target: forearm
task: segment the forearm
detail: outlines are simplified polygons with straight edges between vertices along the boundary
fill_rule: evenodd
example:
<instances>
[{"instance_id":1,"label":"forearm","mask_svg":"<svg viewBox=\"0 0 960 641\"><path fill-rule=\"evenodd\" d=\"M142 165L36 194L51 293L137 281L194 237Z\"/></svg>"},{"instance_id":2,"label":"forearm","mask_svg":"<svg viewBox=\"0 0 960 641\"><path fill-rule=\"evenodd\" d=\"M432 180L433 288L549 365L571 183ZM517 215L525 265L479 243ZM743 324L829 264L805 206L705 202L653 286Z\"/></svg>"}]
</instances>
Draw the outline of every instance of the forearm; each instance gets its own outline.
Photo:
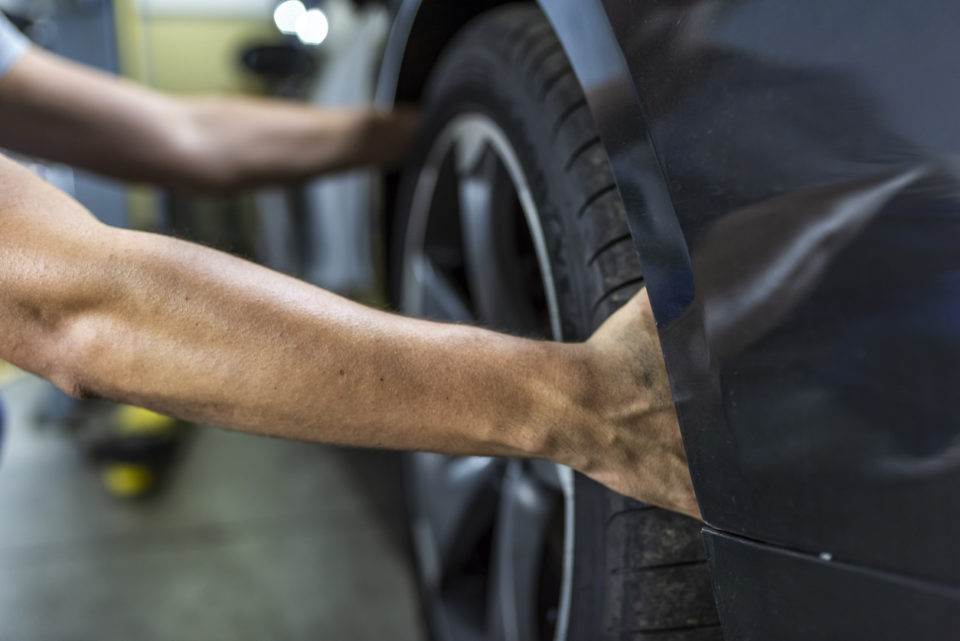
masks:
<instances>
[{"instance_id":1,"label":"forearm","mask_svg":"<svg viewBox=\"0 0 960 641\"><path fill-rule=\"evenodd\" d=\"M315 108L292 102L234 97L208 98L176 98L68 61L40 50L32 50L0 81L0 146L102 173L120 179L204 190L226 189L255 184L289 182L332 171L367 165L395 165L401 161L415 128L416 118L411 112L379 112L371 109L339 110Z\"/></svg>"},{"instance_id":2,"label":"forearm","mask_svg":"<svg viewBox=\"0 0 960 641\"><path fill-rule=\"evenodd\" d=\"M320 109L294 102L238 97L207 97L181 100L179 104L189 128L191 152L220 174L213 177L217 185L231 187L264 183L288 182L326 173L364 166L398 167L406 155L415 131L417 120L415 113L409 110L383 111L367 108Z\"/></svg>"},{"instance_id":3,"label":"forearm","mask_svg":"<svg viewBox=\"0 0 960 641\"><path fill-rule=\"evenodd\" d=\"M341 444L493 455L546 453L554 446L550 421L568 404L561 392L571 381L561 381L554 345L505 336L470 327L442 325L404 318L368 309L319 289L220 253L170 239L128 232L117 232L111 253L90 267L106 290L95 295L100 302L70 320L63 344L71 353L69 385L75 392L122 400L200 422L273 435Z\"/></svg>"},{"instance_id":4,"label":"forearm","mask_svg":"<svg viewBox=\"0 0 960 641\"><path fill-rule=\"evenodd\" d=\"M109 397L204 423L280 436L343 444L442 451L452 453L550 455L569 440L556 435L589 415L570 403L569 394L588 374L569 365L576 360L568 350L561 359L558 345L505 336L477 328L407 319L369 309L307 284L219 252L174 239L102 226L73 200L9 161L0 158L0 357L52 380L71 394Z\"/></svg>"}]
</instances>

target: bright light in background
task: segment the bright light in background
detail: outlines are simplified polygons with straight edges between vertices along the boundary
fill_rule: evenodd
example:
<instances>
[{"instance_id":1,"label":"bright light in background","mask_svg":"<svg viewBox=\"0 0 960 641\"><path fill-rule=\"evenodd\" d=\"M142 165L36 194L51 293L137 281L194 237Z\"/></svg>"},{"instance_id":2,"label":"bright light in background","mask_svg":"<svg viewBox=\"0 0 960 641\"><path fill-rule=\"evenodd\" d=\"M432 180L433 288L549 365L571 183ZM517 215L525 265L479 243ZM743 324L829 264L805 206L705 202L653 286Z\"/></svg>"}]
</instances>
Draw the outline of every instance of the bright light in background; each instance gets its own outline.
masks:
<instances>
[{"instance_id":1,"label":"bright light in background","mask_svg":"<svg viewBox=\"0 0 960 641\"><path fill-rule=\"evenodd\" d=\"M314 8L307 11L298 18L296 22L296 33L301 42L308 45L319 45L325 40L329 32L329 23L325 14L319 9Z\"/></svg>"},{"instance_id":2,"label":"bright light in background","mask_svg":"<svg viewBox=\"0 0 960 641\"><path fill-rule=\"evenodd\" d=\"M307 9L301 0L286 0L277 6L273 15L275 23L280 31L285 34L291 34L298 33L298 22L307 13Z\"/></svg>"}]
</instances>

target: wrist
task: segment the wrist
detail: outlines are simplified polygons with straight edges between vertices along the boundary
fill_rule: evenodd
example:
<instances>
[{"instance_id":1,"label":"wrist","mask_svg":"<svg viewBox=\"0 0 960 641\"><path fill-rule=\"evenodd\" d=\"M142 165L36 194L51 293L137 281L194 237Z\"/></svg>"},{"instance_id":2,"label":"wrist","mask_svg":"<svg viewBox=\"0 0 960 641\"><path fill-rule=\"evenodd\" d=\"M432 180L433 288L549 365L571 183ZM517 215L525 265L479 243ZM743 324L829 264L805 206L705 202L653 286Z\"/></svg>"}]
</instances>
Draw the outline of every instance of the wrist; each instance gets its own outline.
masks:
<instances>
[{"instance_id":1,"label":"wrist","mask_svg":"<svg viewBox=\"0 0 960 641\"><path fill-rule=\"evenodd\" d=\"M516 433L520 439L516 445L526 457L546 459L577 469L588 468L599 456L598 443L603 440L602 432L605 425L597 410L595 360L592 348L586 344L542 343L544 358L536 378L527 379L535 399L526 425Z\"/></svg>"},{"instance_id":2,"label":"wrist","mask_svg":"<svg viewBox=\"0 0 960 641\"><path fill-rule=\"evenodd\" d=\"M408 158L419 123L419 112L409 108L398 108L391 111L383 111L372 109L366 112L362 145L367 151L370 163L389 169L397 169Z\"/></svg>"}]
</instances>

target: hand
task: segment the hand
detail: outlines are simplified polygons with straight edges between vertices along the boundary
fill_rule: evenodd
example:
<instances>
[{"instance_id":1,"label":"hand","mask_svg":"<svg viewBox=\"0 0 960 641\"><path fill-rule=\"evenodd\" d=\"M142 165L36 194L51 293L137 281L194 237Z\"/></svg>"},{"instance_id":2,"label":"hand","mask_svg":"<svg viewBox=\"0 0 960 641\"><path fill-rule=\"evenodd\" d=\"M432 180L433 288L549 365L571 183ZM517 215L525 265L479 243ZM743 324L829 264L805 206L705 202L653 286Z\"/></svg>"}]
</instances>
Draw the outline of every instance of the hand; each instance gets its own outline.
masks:
<instances>
[{"instance_id":1,"label":"hand","mask_svg":"<svg viewBox=\"0 0 960 641\"><path fill-rule=\"evenodd\" d=\"M619 492L645 502L700 519L700 514L692 484L655 324L646 291L641 291L604 323L586 343L592 368L592 393L596 400L595 411L602 417L594 440L596 452L572 465L588 476Z\"/></svg>"}]
</instances>

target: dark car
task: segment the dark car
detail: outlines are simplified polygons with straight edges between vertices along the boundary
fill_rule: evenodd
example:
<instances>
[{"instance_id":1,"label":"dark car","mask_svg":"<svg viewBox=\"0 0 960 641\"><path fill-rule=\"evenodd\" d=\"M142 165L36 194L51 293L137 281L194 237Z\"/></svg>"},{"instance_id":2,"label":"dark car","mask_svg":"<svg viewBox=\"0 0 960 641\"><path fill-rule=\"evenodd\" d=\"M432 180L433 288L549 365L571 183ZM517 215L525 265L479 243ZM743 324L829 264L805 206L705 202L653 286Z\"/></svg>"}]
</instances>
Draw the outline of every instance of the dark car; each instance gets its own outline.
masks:
<instances>
[{"instance_id":1,"label":"dark car","mask_svg":"<svg viewBox=\"0 0 960 641\"><path fill-rule=\"evenodd\" d=\"M704 524L625 499L564 468L533 461L410 455L407 470L412 525L429 623L437 640L664 641L960 639L960 213L956 153L960 148L960 5L922 0L554 0L508 4L492 1L410 0L390 3L392 26L382 59L377 94L381 104L420 102L426 123L415 164L388 184L383 232L394 302L405 312L564 340L581 340L643 285L653 301Z\"/></svg>"}]
</instances>

